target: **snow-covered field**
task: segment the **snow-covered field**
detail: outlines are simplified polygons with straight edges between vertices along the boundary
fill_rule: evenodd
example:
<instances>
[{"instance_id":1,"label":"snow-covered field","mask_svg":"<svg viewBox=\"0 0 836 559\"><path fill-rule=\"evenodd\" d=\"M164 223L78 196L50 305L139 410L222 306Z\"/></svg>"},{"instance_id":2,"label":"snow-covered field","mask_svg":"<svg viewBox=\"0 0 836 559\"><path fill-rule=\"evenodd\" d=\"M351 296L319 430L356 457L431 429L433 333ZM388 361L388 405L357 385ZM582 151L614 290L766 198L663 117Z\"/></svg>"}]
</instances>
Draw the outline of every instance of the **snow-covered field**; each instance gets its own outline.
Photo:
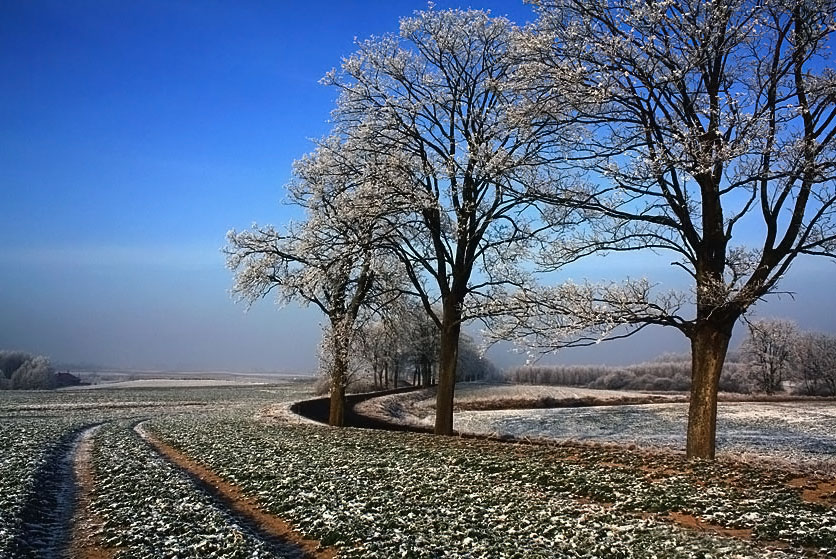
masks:
<instances>
[{"instance_id":1,"label":"snow-covered field","mask_svg":"<svg viewBox=\"0 0 836 559\"><path fill-rule=\"evenodd\" d=\"M267 384L267 381L204 379L134 379L136 380L117 381L66 388L61 390L85 390L108 389L143 388L183 388L204 387L227 386L235 386L251 384Z\"/></svg>"},{"instance_id":2,"label":"snow-covered field","mask_svg":"<svg viewBox=\"0 0 836 559\"><path fill-rule=\"evenodd\" d=\"M506 444L490 441L352 429L325 429L320 426L256 422L217 415L204 417L172 417L149 423L150 431L257 496L267 509L289 519L305 533L339 549L339 557L376 558L411 557L524 558L578 557L591 558L804 557L801 545L836 551L836 535L829 528L836 523L833 509L803 502L784 486L790 477L728 464L701 464L691 470L682 459L599 449ZM745 536L732 538L682 527L669 520L683 514L697 522L716 522ZM771 544L755 543L779 539L791 546L776 551Z\"/></svg>"},{"instance_id":3,"label":"snow-covered field","mask_svg":"<svg viewBox=\"0 0 836 559\"><path fill-rule=\"evenodd\" d=\"M465 383L457 387L454 426L458 432L503 437L603 442L684 450L687 418L685 395L599 390L567 387ZM787 460L801 466L836 470L836 401L798 401L782 402L719 402L717 444L719 452L738 456ZM435 390L422 390L410 393L390 395L365 401L356 408L365 415L413 426L432 427L435 407ZM650 404L635 404L646 400L658 402ZM495 409L507 406L514 409Z\"/></svg>"},{"instance_id":4,"label":"snow-covered field","mask_svg":"<svg viewBox=\"0 0 836 559\"><path fill-rule=\"evenodd\" d=\"M608 405L628 401L632 402L653 401L667 402L672 401L682 401L684 396L673 394L651 394L642 392L601 390L571 387L532 385L491 384L486 383L461 383L456 386L455 399L455 411L513 408L529 408L562 406L567 407L586 405L594 403ZM398 423L420 426L432 426L435 410L435 388L385 396L363 401L356 407L357 411L365 415L381 418Z\"/></svg>"},{"instance_id":5,"label":"snow-covered field","mask_svg":"<svg viewBox=\"0 0 836 559\"><path fill-rule=\"evenodd\" d=\"M622 443L683 449L687 419L687 403L659 404L559 409L483 411L456 413L455 426L458 431L486 434L500 434L518 437L547 438ZM810 461L836 463L836 404L832 402L721 402L718 407L718 421L717 442L719 451L788 459L794 462Z\"/></svg>"}]
</instances>

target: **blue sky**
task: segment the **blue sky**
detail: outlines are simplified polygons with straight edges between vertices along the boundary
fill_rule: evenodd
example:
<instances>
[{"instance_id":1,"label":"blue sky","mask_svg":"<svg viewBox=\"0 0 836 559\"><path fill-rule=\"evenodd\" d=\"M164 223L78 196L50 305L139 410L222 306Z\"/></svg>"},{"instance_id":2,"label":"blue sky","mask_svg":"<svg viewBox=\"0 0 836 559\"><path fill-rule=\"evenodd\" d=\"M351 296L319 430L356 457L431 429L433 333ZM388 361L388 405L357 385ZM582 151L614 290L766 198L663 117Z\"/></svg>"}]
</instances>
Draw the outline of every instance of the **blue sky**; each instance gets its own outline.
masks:
<instances>
[{"instance_id":1,"label":"blue sky","mask_svg":"<svg viewBox=\"0 0 836 559\"><path fill-rule=\"evenodd\" d=\"M266 301L247 313L227 295L232 280L219 251L228 228L245 228L253 221L282 224L289 216L280 203L292 161L311 149L308 139L326 134L334 92L318 84L319 77L353 51L354 39L396 30L398 18L427 6L421 1L351 2L198 2L0 1L0 197L4 216L0 225L0 348L16 348L50 355L54 360L139 368L308 371L314 367L320 317L313 310L277 309ZM802 300L776 309L818 329L835 330L833 297L818 284L833 273L832 263L806 265L790 289L813 285L819 303ZM515 0L470 3L521 22L530 18L530 8ZM615 346L612 353L584 353L575 359L590 362L634 358ZM656 353L657 337L641 348L638 358ZM672 332L670 344L684 349L684 340ZM463 6L452 2L435 2L438 8Z\"/></svg>"}]
</instances>

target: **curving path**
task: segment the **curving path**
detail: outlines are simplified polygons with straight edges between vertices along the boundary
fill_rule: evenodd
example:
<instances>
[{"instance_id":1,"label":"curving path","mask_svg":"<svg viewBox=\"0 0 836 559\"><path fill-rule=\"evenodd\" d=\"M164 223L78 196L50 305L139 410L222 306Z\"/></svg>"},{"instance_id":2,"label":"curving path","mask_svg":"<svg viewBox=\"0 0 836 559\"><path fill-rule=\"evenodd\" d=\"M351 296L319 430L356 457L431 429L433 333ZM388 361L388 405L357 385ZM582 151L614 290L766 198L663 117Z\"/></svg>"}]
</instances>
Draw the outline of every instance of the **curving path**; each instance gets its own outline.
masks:
<instances>
[{"instance_id":1,"label":"curving path","mask_svg":"<svg viewBox=\"0 0 836 559\"><path fill-rule=\"evenodd\" d=\"M391 431L398 431L432 433L431 429L415 426L392 423L360 414L354 408L363 401L382 396L412 392L425 389L427 387L406 387L397 389L347 395L344 425L348 427L379 429ZM330 400L328 396L296 402L290 406L290 410L298 415L317 422L328 424Z\"/></svg>"}]
</instances>

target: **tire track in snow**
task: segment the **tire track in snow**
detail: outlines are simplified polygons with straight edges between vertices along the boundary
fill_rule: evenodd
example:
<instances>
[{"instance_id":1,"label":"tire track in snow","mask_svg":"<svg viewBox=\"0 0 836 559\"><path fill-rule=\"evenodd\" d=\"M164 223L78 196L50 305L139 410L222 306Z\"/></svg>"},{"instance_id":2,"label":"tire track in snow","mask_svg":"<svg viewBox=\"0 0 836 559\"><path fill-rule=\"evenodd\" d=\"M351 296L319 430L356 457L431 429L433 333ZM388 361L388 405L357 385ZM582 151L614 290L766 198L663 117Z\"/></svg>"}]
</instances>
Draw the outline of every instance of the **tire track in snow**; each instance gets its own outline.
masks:
<instances>
[{"instance_id":1,"label":"tire track in snow","mask_svg":"<svg viewBox=\"0 0 836 559\"><path fill-rule=\"evenodd\" d=\"M78 491L75 469L75 460L82 441L98 428L101 424L93 424L74 431L65 436L49 453L43 465L36 474L32 493L28 498L21 514L21 529L14 542L11 550L14 557L73 557L71 549L73 521L76 511L76 499Z\"/></svg>"},{"instance_id":2,"label":"tire track in snow","mask_svg":"<svg viewBox=\"0 0 836 559\"><path fill-rule=\"evenodd\" d=\"M280 518L264 511L255 500L245 495L241 489L225 480L212 471L196 462L178 450L162 441L144 429L143 421L134 425L134 431L152 448L170 463L188 475L200 490L211 496L216 503L232 518L252 531L253 534L274 546L281 557L296 557L300 559L333 559L336 555L336 549L322 546L318 541L305 538L288 523Z\"/></svg>"}]
</instances>

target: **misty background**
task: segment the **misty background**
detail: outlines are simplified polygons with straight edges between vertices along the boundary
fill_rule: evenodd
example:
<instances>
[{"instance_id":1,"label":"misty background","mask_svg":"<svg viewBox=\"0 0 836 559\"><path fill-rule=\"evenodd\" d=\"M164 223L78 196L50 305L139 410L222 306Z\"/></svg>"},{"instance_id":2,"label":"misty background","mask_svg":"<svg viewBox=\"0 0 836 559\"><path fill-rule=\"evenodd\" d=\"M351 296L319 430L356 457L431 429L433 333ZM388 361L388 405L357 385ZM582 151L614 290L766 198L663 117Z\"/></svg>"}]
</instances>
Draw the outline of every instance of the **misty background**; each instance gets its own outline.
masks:
<instances>
[{"instance_id":1,"label":"misty background","mask_svg":"<svg viewBox=\"0 0 836 559\"><path fill-rule=\"evenodd\" d=\"M427 7L425 2L403 0L386 2L253 3L249 4L78 1L71 4L43 1L0 3L0 198L0 348L50 355L56 364L161 370L310 372L315 369L322 317L315 309L281 308L266 299L248 310L230 298L231 275L220 252L227 229L248 227L253 221L283 225L294 214L281 203L293 160L313 149L309 139L325 135L335 93L316 82L354 48L354 39L398 30L398 18ZM755 307L756 316L794 319L802 329L836 333L835 263L823 259L801 258L778 288L795 294L775 296ZM688 350L685 338L676 330L655 328L629 339L563 352L547 362L625 364L646 360L664 352ZM630 254L591 259L565 270L558 279L615 279L645 275L666 289L688 285L665 258ZM522 24L532 18L530 7L514 1L474 1L467 5L437 1L436 8L463 7L486 8ZM526 358L496 346L488 354L500 367L519 363ZM745 329L739 325L733 347L741 340Z\"/></svg>"}]
</instances>

